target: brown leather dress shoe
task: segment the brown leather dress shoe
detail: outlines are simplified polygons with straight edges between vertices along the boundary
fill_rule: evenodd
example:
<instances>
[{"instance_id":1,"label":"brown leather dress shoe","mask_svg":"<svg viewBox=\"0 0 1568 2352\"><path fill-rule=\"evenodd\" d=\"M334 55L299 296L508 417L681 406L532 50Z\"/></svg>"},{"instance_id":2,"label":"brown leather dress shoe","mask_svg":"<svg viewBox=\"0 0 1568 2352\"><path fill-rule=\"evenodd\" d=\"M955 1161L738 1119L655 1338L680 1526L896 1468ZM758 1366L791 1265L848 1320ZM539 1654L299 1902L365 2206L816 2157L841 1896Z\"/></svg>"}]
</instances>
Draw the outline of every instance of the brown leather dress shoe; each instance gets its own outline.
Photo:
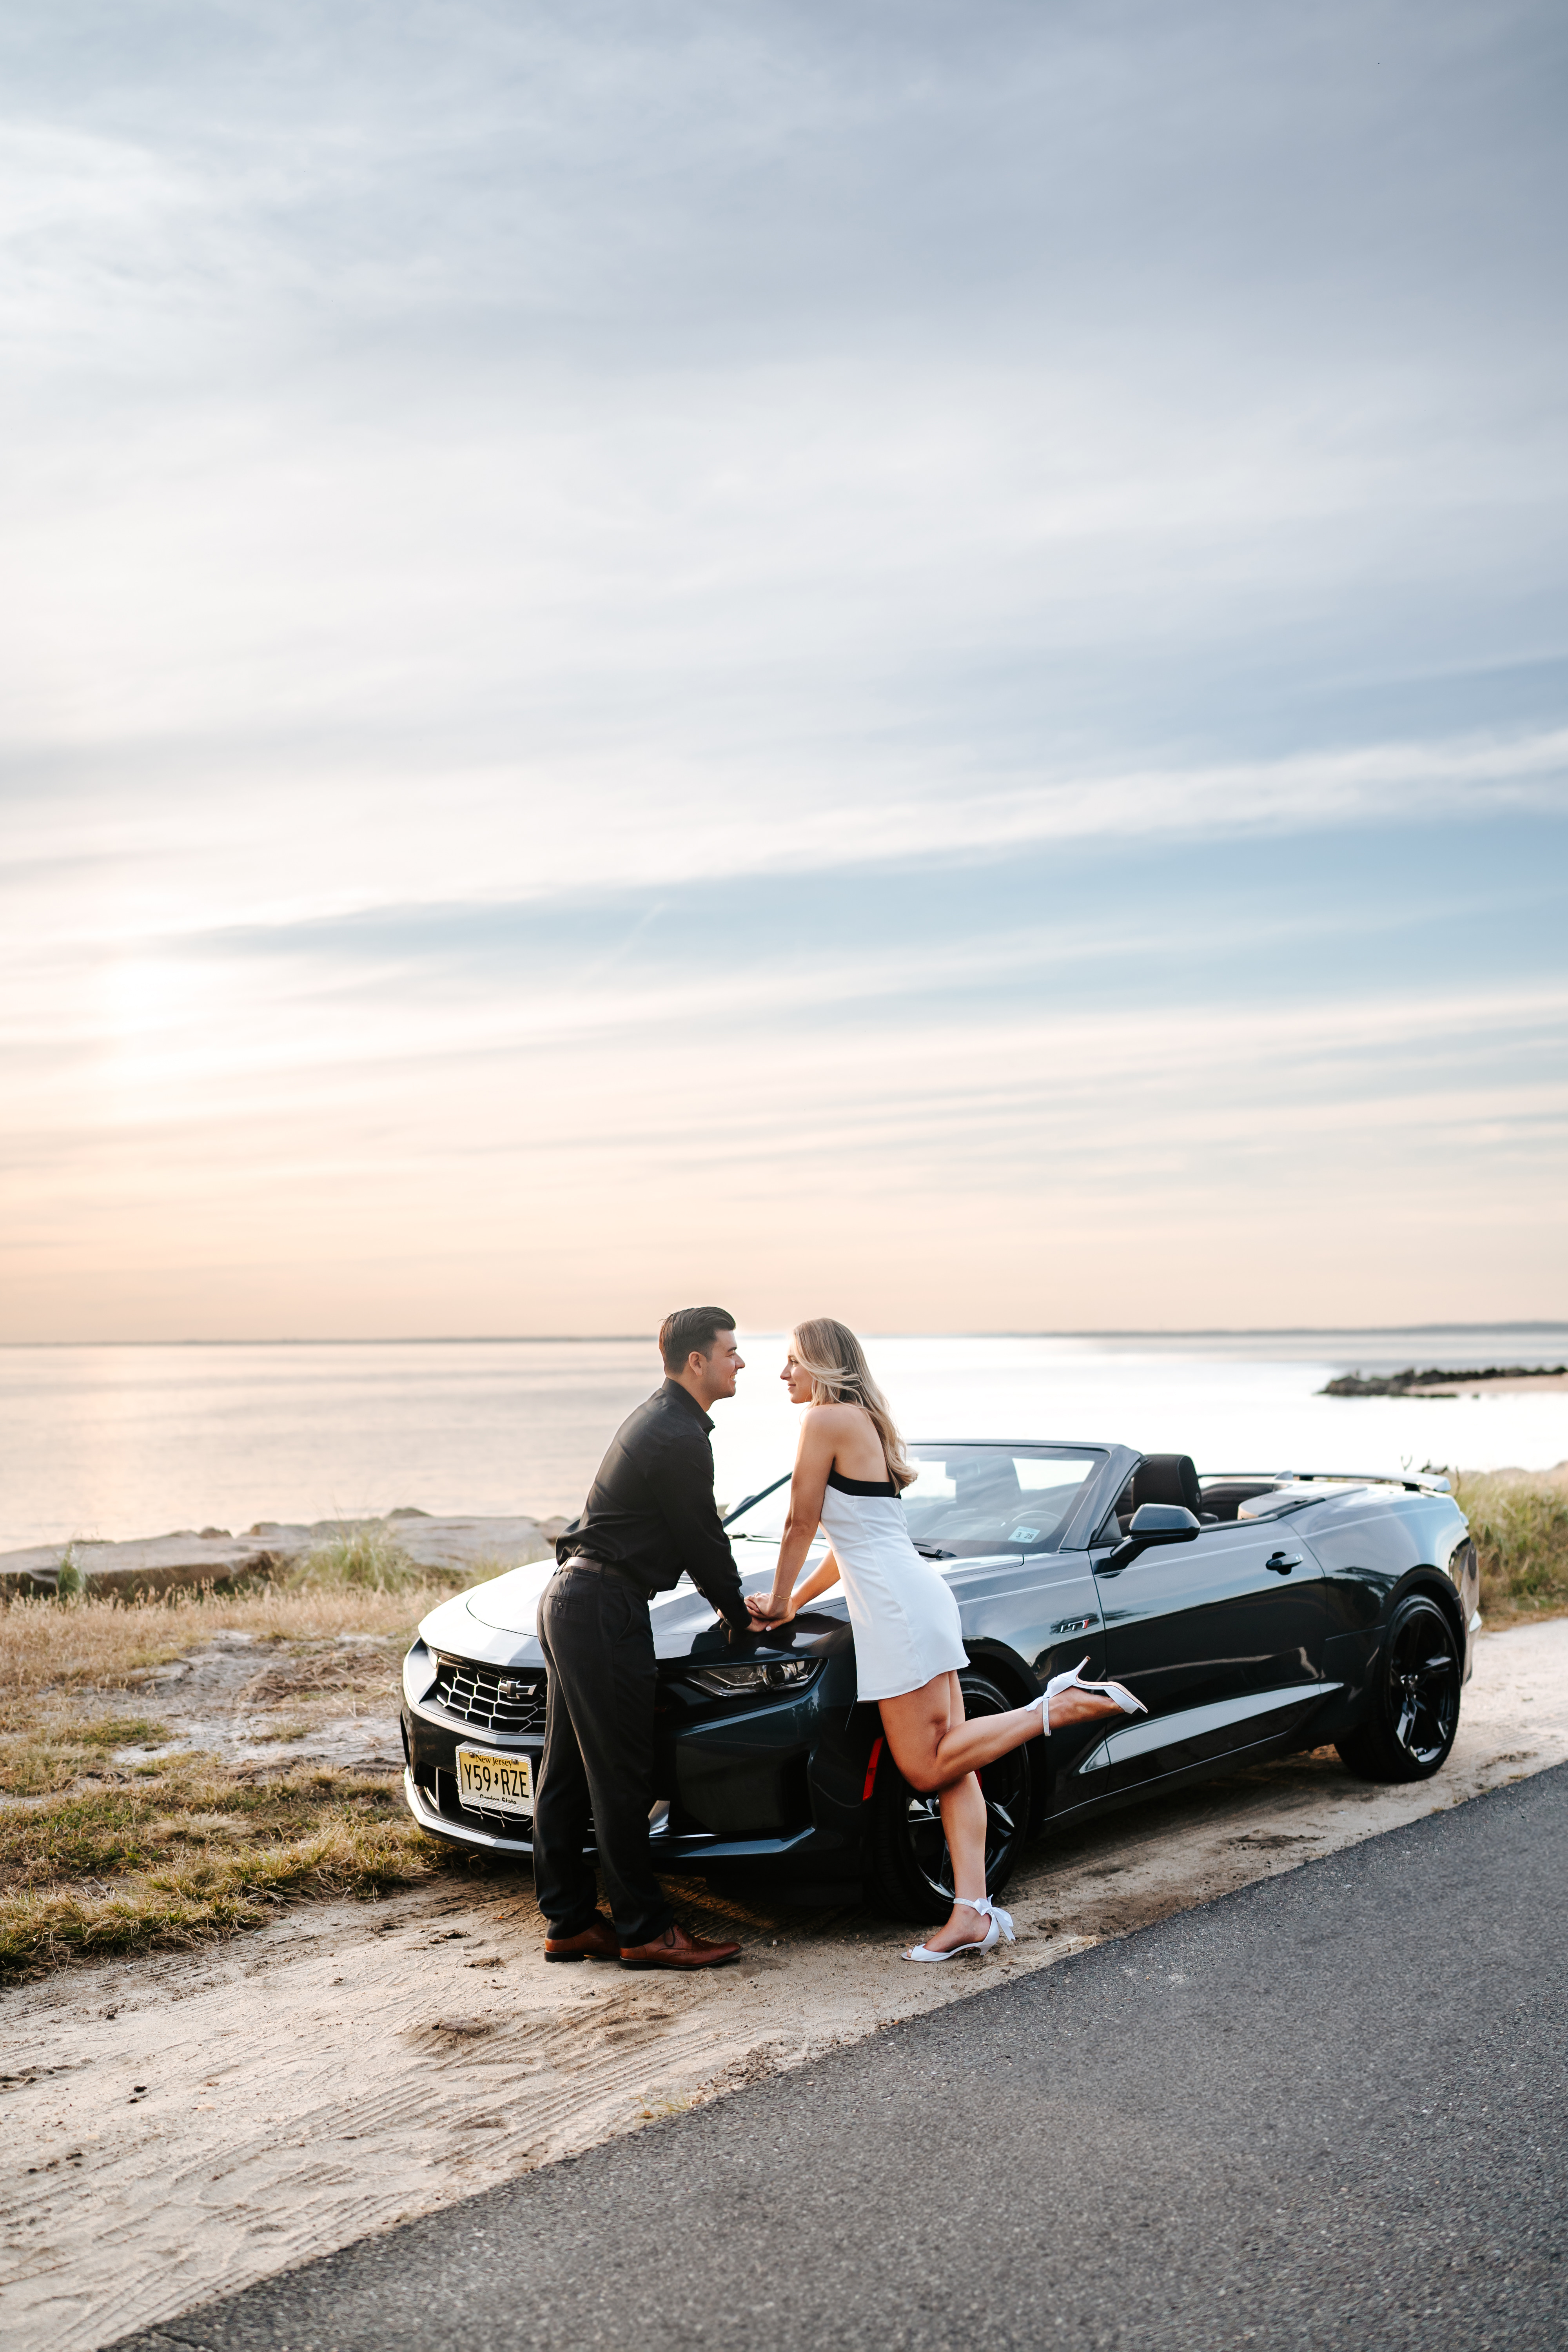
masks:
<instances>
[{"instance_id":1,"label":"brown leather dress shoe","mask_svg":"<svg viewBox=\"0 0 1568 2352\"><path fill-rule=\"evenodd\" d=\"M693 1937L675 1922L660 1937L642 1945L620 1948L619 1957L622 1967L632 1969L693 1969L716 1966L735 1958L741 1948L738 1942L714 1942Z\"/></svg>"},{"instance_id":2,"label":"brown leather dress shoe","mask_svg":"<svg viewBox=\"0 0 1568 2352\"><path fill-rule=\"evenodd\" d=\"M574 1936L563 1938L547 1937L544 1948L545 1960L552 1962L575 1962L586 1959L612 1961L621 1958L621 1949L614 1927L600 1915L595 1915L595 1920L585 1928Z\"/></svg>"}]
</instances>

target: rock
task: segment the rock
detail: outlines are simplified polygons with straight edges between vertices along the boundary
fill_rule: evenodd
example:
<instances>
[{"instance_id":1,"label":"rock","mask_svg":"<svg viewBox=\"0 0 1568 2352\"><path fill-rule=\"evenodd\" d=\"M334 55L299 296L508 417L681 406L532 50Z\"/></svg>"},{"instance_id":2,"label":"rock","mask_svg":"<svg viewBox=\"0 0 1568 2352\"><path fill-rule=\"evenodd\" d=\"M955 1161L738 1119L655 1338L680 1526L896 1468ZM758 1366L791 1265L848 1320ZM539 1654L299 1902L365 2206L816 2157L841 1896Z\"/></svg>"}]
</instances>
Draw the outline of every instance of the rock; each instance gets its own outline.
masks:
<instances>
[{"instance_id":1,"label":"rock","mask_svg":"<svg viewBox=\"0 0 1568 2352\"><path fill-rule=\"evenodd\" d=\"M164 1536L123 1542L78 1542L38 1546L0 1556L0 1596L34 1595L55 1597L60 1591L63 1568L66 1589L133 1597L285 1573L301 1564L315 1549L353 1529L385 1529L416 1566L454 1575L492 1565L496 1571L547 1557L565 1520L539 1522L530 1517L436 1517L405 1507L384 1519L329 1520L309 1523L259 1522L237 1538L218 1529L178 1529Z\"/></svg>"},{"instance_id":2,"label":"rock","mask_svg":"<svg viewBox=\"0 0 1568 2352\"><path fill-rule=\"evenodd\" d=\"M1329 1396L1358 1398L1447 1395L1457 1388L1498 1382L1510 1388L1560 1385L1568 1375L1568 1366L1495 1366L1466 1370L1407 1368L1385 1378L1347 1374L1332 1379L1317 1393Z\"/></svg>"}]
</instances>

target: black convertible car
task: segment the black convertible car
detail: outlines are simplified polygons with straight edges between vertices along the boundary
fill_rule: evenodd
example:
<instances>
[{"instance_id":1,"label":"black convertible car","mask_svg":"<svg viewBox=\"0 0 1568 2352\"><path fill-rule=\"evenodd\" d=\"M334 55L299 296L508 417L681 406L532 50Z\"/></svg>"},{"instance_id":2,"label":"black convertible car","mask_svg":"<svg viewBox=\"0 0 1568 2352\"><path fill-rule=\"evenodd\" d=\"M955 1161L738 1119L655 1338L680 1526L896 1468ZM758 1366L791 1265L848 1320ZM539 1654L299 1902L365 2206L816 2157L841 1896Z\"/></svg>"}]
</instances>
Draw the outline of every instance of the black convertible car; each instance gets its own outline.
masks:
<instances>
[{"instance_id":1,"label":"black convertible car","mask_svg":"<svg viewBox=\"0 0 1568 2352\"><path fill-rule=\"evenodd\" d=\"M1352 1772L1368 1780L1418 1780L1441 1769L1454 1738L1479 1620L1476 1547L1444 1480L1288 1474L1198 1476L1190 1459L1105 1444L970 1443L911 1446L920 1474L904 1496L912 1539L947 1575L959 1601L970 1664L962 1678L971 1716L1016 1706L1087 1654L1093 1676L1116 1676L1146 1702L1149 1717L1059 1733L1016 1751L984 1772L991 1888L1003 1886L1026 1840L1040 1829L1247 1762L1332 1743ZM680 1874L787 1873L798 1882L857 1881L875 1903L903 1919L945 1917L952 1882L935 1801L911 1792L886 1753L875 1706L857 1704L852 1635L837 1591L778 1631L736 1643L685 1580L652 1605L660 1675L658 1801L649 1827L658 1866ZM526 1859L544 1719L546 1675L532 1629L549 1562L510 1571L453 1598L426 1617L405 1662L403 1726L407 1802L422 1828L472 1849ZM726 1519L746 1590L770 1581L788 1492L787 1475Z\"/></svg>"}]
</instances>

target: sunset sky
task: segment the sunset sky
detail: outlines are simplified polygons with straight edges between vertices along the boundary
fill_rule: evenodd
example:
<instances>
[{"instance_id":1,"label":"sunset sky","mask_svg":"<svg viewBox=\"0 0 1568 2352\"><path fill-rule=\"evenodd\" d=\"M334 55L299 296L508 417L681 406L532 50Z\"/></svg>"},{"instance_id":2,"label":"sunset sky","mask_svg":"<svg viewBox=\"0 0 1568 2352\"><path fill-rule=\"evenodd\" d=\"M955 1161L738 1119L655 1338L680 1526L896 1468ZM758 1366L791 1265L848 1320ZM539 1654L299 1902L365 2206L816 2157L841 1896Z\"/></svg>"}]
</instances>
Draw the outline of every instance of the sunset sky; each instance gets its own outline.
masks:
<instances>
[{"instance_id":1,"label":"sunset sky","mask_svg":"<svg viewBox=\"0 0 1568 2352\"><path fill-rule=\"evenodd\" d=\"M4 26L4 874L0 883L0 1339L637 1331L679 1300L719 1298L755 1327L825 1311L884 1330L1250 1327L1568 1317L1568 317L1563 268L1568 16L1547 5L333 5L333 0L58 0Z\"/></svg>"}]
</instances>

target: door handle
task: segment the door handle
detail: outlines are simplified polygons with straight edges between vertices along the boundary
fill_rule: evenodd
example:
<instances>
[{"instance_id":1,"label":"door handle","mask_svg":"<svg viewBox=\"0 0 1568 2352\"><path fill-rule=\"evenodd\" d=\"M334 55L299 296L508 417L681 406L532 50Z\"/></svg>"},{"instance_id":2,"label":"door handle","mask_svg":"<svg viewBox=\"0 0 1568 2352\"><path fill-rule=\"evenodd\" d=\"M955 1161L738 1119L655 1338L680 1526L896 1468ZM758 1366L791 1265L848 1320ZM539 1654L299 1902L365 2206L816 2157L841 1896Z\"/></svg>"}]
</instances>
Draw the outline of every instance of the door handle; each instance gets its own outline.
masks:
<instances>
[{"instance_id":1,"label":"door handle","mask_svg":"<svg viewBox=\"0 0 1568 2352\"><path fill-rule=\"evenodd\" d=\"M1302 1555L1292 1555L1278 1550L1263 1563L1267 1570L1283 1575L1289 1575L1294 1567L1301 1563Z\"/></svg>"}]
</instances>

